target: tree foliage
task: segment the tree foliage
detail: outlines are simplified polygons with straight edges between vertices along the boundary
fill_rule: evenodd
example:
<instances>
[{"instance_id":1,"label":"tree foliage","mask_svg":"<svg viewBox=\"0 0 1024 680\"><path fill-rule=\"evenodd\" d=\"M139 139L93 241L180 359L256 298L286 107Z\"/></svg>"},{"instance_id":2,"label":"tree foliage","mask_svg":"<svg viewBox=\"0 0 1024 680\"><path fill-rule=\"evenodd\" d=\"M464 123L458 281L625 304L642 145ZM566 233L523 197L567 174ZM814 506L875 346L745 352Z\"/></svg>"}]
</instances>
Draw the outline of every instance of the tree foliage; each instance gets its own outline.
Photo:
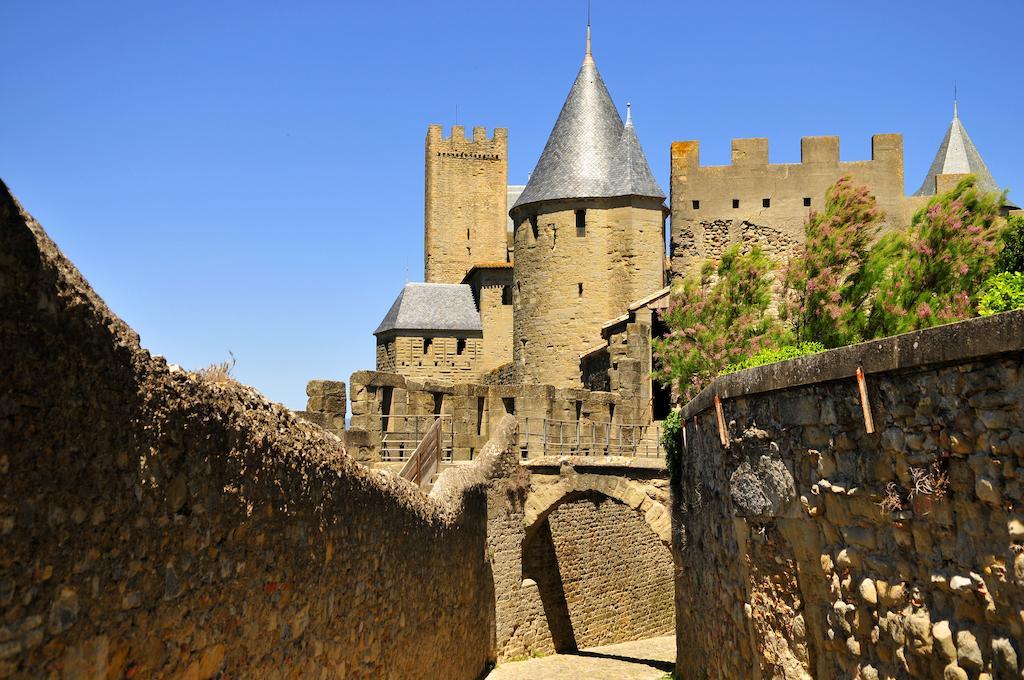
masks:
<instances>
[{"instance_id":1,"label":"tree foliage","mask_svg":"<svg viewBox=\"0 0 1024 680\"><path fill-rule=\"evenodd\" d=\"M1024 272L1024 215L1014 215L1009 218L1007 224L1001 235L1001 243L1002 247L996 260L995 267L995 272Z\"/></svg>"},{"instance_id":2,"label":"tree foliage","mask_svg":"<svg viewBox=\"0 0 1024 680\"><path fill-rule=\"evenodd\" d=\"M812 212L805 226L805 241L798 254L789 261L783 276L784 289L780 309L781 316L791 322L797 340L818 342L830 348L860 341L866 322L866 314L872 282L868 274L869 250L880 228L883 215L866 187L854 185L849 177L844 176L827 190L824 212Z\"/></svg>"},{"instance_id":3,"label":"tree foliage","mask_svg":"<svg viewBox=\"0 0 1024 680\"><path fill-rule=\"evenodd\" d=\"M978 297L978 311L980 315L985 316L1021 308L1024 308L1024 273L1018 272L1003 272L992 276L987 279Z\"/></svg>"},{"instance_id":4,"label":"tree foliage","mask_svg":"<svg viewBox=\"0 0 1024 680\"><path fill-rule=\"evenodd\" d=\"M744 359L728 364L721 373L731 373L746 369L778 362L822 352L826 349L820 342L805 342L793 345L784 345L780 347L767 347Z\"/></svg>"},{"instance_id":5,"label":"tree foliage","mask_svg":"<svg viewBox=\"0 0 1024 680\"><path fill-rule=\"evenodd\" d=\"M999 214L1004 195L979 191L974 176L967 176L951 191L933 198L915 214L908 232L894 234L882 240L873 250L869 269L874 269L878 284L868 322L868 337L881 337L962 319L972 316L977 292L993 267L997 248Z\"/></svg>"},{"instance_id":6,"label":"tree foliage","mask_svg":"<svg viewBox=\"0 0 1024 680\"><path fill-rule=\"evenodd\" d=\"M660 361L661 373L658 378L665 382L676 382L686 400L694 396L728 364L753 354L765 347L778 344L785 334L779 322L770 313L773 263L757 245L745 253L739 245L727 249L717 263L706 262L699 275L688 277L677 283L671 297L670 304L663 317L670 330L665 337L654 341L655 358Z\"/></svg>"}]
</instances>

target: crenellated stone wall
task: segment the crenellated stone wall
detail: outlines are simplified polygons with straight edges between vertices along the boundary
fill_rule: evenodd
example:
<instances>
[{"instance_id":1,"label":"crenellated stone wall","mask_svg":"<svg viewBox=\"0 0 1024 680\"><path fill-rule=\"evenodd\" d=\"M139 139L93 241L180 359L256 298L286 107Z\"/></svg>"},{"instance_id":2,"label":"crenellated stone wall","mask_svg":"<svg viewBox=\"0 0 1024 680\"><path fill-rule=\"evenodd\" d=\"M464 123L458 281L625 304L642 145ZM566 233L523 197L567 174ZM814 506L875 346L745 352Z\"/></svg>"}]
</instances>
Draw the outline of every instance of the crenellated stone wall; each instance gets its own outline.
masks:
<instances>
[{"instance_id":1,"label":"crenellated stone wall","mask_svg":"<svg viewBox=\"0 0 1024 680\"><path fill-rule=\"evenodd\" d=\"M396 678L424 677L477 678L493 657L494 598L490 564L486 560L486 494L484 485L470 480L443 499L428 499L411 485L361 466L345 453L338 438L304 421L243 385L175 369L140 348L138 336L115 316L0 182L0 677L122 678L305 677Z\"/></svg>"},{"instance_id":2,"label":"crenellated stone wall","mask_svg":"<svg viewBox=\"0 0 1024 680\"><path fill-rule=\"evenodd\" d=\"M673 541L680 563L676 578L677 668L681 678L1020 678L1024 645L1024 311L967 321L723 376L685 407L685 449L673 494ZM863 368L874 432L868 432L854 373ZM713 397L720 396L729 439L723 446L717 425Z\"/></svg>"}]
</instances>

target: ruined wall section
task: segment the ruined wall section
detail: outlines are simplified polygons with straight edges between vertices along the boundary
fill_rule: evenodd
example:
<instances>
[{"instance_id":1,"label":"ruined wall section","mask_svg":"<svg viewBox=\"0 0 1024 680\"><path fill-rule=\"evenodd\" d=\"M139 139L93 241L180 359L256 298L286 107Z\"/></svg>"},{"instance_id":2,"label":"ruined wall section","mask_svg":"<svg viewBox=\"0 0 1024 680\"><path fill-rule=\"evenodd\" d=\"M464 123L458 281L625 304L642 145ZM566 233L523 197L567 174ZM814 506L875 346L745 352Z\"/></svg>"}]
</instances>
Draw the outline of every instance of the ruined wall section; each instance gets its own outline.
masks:
<instances>
[{"instance_id":1,"label":"ruined wall section","mask_svg":"<svg viewBox=\"0 0 1024 680\"><path fill-rule=\"evenodd\" d=\"M580 354L601 341L600 327L607 321L624 313L632 302L660 289L664 284L664 222L660 200L635 198L627 199L594 199L583 201L553 201L539 206L539 214L516 214L513 290L514 321L513 360L518 383L552 384L557 387L581 387ZM586 229L578 232L576 210L586 209Z\"/></svg>"},{"instance_id":2,"label":"ruined wall section","mask_svg":"<svg viewBox=\"0 0 1024 680\"><path fill-rule=\"evenodd\" d=\"M796 164L769 164L768 159L768 139L733 139L731 166L701 166L697 141L673 142L671 156L671 200L672 220L670 254L674 276L695 271L704 259L718 257L730 245L759 243L770 256L783 263L803 241L805 222L811 211L823 209L826 189L842 176L851 175L855 183L867 186L886 215L885 230L907 226L913 211L921 202L905 198L902 135L882 134L872 136L872 159L865 161L840 161L839 137L805 137L801 139L801 162Z\"/></svg>"},{"instance_id":3,"label":"ruined wall section","mask_svg":"<svg viewBox=\"0 0 1024 680\"><path fill-rule=\"evenodd\" d=\"M422 677L425 668L443 677L478 678L492 654L493 584L485 557L484 490L472 487L448 504L423 498L415 488L365 469L347 456L337 440L234 381L215 383L168 365L140 348L138 336L113 314L0 183L0 376L0 677L272 677L284 670L299 677Z\"/></svg>"},{"instance_id":4,"label":"ruined wall section","mask_svg":"<svg viewBox=\"0 0 1024 680\"><path fill-rule=\"evenodd\" d=\"M722 377L684 408L686 427L679 486L674 487L673 537L680 564L676 584L678 673L696 678L984 678L1019 677L1024 649L1024 486L1024 312L1011 312L859 345ZM858 365L864 369L875 433L868 433L854 375ZM721 443L712 398L721 397L729 444Z\"/></svg>"},{"instance_id":5,"label":"ruined wall section","mask_svg":"<svg viewBox=\"0 0 1024 680\"><path fill-rule=\"evenodd\" d=\"M480 262L503 262L507 260L507 186L508 140L507 129L495 128L492 137L488 138L486 128L474 127L471 139L466 137L463 126L452 126L450 137L445 138L441 125L430 125L426 139L425 182L425 282L460 283L473 264Z\"/></svg>"}]
</instances>

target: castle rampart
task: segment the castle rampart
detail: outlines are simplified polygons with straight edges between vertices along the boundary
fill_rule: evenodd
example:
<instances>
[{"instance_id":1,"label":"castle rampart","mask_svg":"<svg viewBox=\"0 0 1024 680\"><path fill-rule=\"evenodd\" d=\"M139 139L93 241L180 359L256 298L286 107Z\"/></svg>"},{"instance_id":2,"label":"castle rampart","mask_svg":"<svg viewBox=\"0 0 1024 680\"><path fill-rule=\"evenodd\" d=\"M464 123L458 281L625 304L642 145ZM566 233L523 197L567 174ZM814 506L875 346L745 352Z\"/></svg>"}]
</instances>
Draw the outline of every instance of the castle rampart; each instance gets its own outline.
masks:
<instances>
[{"instance_id":1,"label":"castle rampart","mask_svg":"<svg viewBox=\"0 0 1024 680\"><path fill-rule=\"evenodd\" d=\"M904 197L903 153L902 136L897 134L880 134L872 136L872 159L864 161L840 161L839 138L831 136L801 138L801 163L769 164L768 140L761 138L732 140L732 164L725 166L701 166L698 141L674 142L671 151L671 201L672 215L671 248L672 268L675 275L691 271L707 258L714 258L733 243L759 243L771 255L782 261L803 241L804 224L811 211L823 209L826 190L841 176L850 175L855 183L867 186L886 215L885 230L908 224L913 210L920 202Z\"/></svg>"},{"instance_id":2,"label":"castle rampart","mask_svg":"<svg viewBox=\"0 0 1024 680\"><path fill-rule=\"evenodd\" d=\"M486 128L474 127L471 138L466 137L463 126L452 126L450 137L444 137L441 125L430 125L426 137L425 180L425 281L429 283L460 283L474 263L489 261L505 262L507 258L507 189L508 137L506 128L495 128L492 136L488 138Z\"/></svg>"}]
</instances>

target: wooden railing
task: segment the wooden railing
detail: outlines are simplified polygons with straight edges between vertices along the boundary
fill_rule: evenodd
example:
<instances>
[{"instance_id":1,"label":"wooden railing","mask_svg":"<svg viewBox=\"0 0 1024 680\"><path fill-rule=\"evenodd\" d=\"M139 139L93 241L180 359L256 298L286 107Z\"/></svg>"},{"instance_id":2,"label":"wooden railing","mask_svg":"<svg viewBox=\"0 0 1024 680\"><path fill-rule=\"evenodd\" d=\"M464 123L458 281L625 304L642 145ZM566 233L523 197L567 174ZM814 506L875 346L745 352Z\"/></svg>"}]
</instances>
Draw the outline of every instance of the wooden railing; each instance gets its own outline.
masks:
<instances>
[{"instance_id":1,"label":"wooden railing","mask_svg":"<svg viewBox=\"0 0 1024 680\"><path fill-rule=\"evenodd\" d=\"M421 486L424 480L429 480L437 470L441 456L441 418L436 418L402 469L401 477Z\"/></svg>"},{"instance_id":2,"label":"wooden railing","mask_svg":"<svg viewBox=\"0 0 1024 680\"><path fill-rule=\"evenodd\" d=\"M437 420L441 420L439 436L440 459L447 461L451 459L454 442L454 420L450 414L438 415L402 415L384 416L379 455L382 462L403 462L409 460L414 450L418 447L428 431Z\"/></svg>"}]
</instances>

